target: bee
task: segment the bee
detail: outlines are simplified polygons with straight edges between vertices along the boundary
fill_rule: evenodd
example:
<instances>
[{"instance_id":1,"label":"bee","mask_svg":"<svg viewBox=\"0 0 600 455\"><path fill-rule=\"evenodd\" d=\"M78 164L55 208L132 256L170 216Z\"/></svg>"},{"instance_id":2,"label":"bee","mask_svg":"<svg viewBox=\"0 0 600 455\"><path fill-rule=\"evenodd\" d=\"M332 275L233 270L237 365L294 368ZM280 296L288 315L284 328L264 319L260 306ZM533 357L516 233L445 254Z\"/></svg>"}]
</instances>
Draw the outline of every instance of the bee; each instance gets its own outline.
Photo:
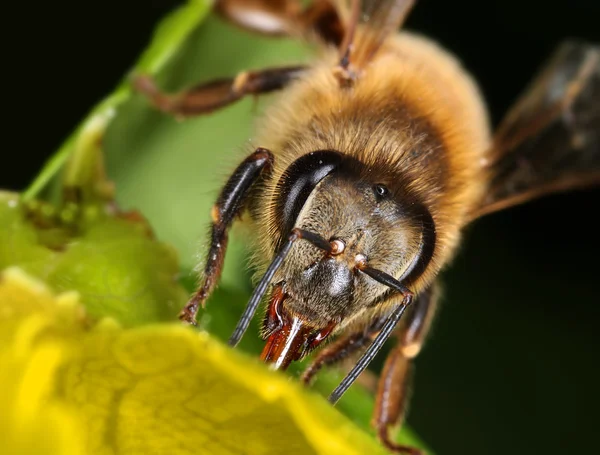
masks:
<instances>
[{"instance_id":1,"label":"bee","mask_svg":"<svg viewBox=\"0 0 600 455\"><path fill-rule=\"evenodd\" d=\"M237 346L260 305L266 299L261 336L266 342L260 358L280 370L316 351L301 380L308 385L320 369L352 357L358 360L329 398L334 405L392 336L396 341L381 372L372 423L382 444L395 453L418 454L420 450L395 443L391 431L402 424L413 364L426 338L439 301L438 274L452 262L466 227L480 217L554 192L572 190L600 183L600 46L580 41L565 41L507 114L496 131L492 132L487 107L475 80L452 53L424 36L399 30L413 5L413 0L315 0L307 4L298 0L217 0L215 10L221 17L244 29L272 36L293 36L318 44L320 52L312 64L242 72L234 77L205 83L174 94L163 93L149 76L137 75L132 83L158 110L179 117L207 114L249 95L280 92L261 120L254 142L261 145L235 168L213 205L211 242L200 283L179 317L191 325L220 279L230 227L237 217L246 211L257 238L254 260L260 279L229 342Z\"/></svg>"}]
</instances>

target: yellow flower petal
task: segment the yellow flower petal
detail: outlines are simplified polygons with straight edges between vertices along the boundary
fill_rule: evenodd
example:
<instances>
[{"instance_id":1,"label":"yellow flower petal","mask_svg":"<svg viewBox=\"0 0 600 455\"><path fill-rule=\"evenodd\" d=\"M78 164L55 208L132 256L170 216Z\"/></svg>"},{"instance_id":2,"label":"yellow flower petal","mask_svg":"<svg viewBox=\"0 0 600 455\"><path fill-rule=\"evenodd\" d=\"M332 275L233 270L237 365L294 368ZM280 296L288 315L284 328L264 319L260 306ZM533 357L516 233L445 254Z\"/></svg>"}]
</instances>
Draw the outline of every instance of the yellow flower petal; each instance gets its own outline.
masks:
<instances>
[{"instance_id":1,"label":"yellow flower petal","mask_svg":"<svg viewBox=\"0 0 600 455\"><path fill-rule=\"evenodd\" d=\"M105 321L91 328L77 305L73 304L73 293L55 297L42 285L28 278L18 269L8 269L0 277L0 370L7 373L0 376L0 396L4 405L0 414L0 440L8 442L8 453L83 454L209 454L213 455L230 454L385 454L378 444L320 397L305 390L281 374L267 370L256 361L217 342L207 334L199 333L176 324L158 324L137 328L122 328L112 321Z\"/></svg>"}]
</instances>

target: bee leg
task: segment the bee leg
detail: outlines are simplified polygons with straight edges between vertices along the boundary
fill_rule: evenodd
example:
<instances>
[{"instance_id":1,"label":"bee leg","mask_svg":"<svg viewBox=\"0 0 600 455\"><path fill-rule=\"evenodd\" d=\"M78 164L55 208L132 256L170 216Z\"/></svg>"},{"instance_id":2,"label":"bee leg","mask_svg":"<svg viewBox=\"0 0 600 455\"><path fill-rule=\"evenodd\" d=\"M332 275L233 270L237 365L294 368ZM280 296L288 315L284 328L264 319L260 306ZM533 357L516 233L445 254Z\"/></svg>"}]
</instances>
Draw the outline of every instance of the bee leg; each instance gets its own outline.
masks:
<instances>
[{"instance_id":1,"label":"bee leg","mask_svg":"<svg viewBox=\"0 0 600 455\"><path fill-rule=\"evenodd\" d=\"M248 95L258 95L282 89L289 83L303 75L307 69L302 66L292 66L254 71L241 72L236 77L220 79L201 84L181 92L172 94L163 92L150 76L142 74L133 76L132 88L146 96L157 109L181 118L209 113L233 103ZM315 0L304 10L299 0L219 0L216 5L216 11L227 19L247 29L269 34L287 34L293 32L315 35L325 42L337 46L341 44L345 34L344 27L333 3L329 0Z\"/></svg>"},{"instance_id":2,"label":"bee leg","mask_svg":"<svg viewBox=\"0 0 600 455\"><path fill-rule=\"evenodd\" d=\"M363 349L371 343L385 322L386 318L379 318L366 328L358 332L353 333L330 344L320 351L310 365L303 372L301 378L302 382L306 385L310 384L315 375L324 367L331 366L342 361L347 358Z\"/></svg>"},{"instance_id":3,"label":"bee leg","mask_svg":"<svg viewBox=\"0 0 600 455\"><path fill-rule=\"evenodd\" d=\"M201 285L179 314L179 319L196 326L196 316L200 306L204 306L206 300L209 296L220 278L227 245L228 236L227 232L234 219L242 210L251 186L257 181L263 172L269 172L273 163L273 156L271 152L260 147L250 155L238 166L225 185L211 211L212 225L211 245L208 253L204 270L204 279Z\"/></svg>"},{"instance_id":4,"label":"bee leg","mask_svg":"<svg viewBox=\"0 0 600 455\"><path fill-rule=\"evenodd\" d=\"M436 309L438 293L435 285L418 296L407 324L402 326L397 335L398 344L390 353L386 361L379 381L372 423L376 430L379 439L388 449L396 453L412 455L422 455L423 453L420 449L398 444L392 440L391 432L392 428L401 426L405 414L408 398L413 366L412 361L420 351L428 331Z\"/></svg>"},{"instance_id":5,"label":"bee leg","mask_svg":"<svg viewBox=\"0 0 600 455\"><path fill-rule=\"evenodd\" d=\"M323 41L339 46L344 37L344 27L333 1L327 0L314 0L304 9L300 0L217 0L214 10L222 17L234 25L249 31L271 36L306 35L315 35Z\"/></svg>"},{"instance_id":6,"label":"bee leg","mask_svg":"<svg viewBox=\"0 0 600 455\"><path fill-rule=\"evenodd\" d=\"M181 118L209 113L233 103L248 95L255 95L267 93L284 88L287 84L301 76L306 71L304 66L293 66L238 73L236 77L216 80L201 84L184 91L173 94L164 93L156 85L153 79L146 75L137 75L132 78L133 89L144 95L157 109Z\"/></svg>"}]
</instances>

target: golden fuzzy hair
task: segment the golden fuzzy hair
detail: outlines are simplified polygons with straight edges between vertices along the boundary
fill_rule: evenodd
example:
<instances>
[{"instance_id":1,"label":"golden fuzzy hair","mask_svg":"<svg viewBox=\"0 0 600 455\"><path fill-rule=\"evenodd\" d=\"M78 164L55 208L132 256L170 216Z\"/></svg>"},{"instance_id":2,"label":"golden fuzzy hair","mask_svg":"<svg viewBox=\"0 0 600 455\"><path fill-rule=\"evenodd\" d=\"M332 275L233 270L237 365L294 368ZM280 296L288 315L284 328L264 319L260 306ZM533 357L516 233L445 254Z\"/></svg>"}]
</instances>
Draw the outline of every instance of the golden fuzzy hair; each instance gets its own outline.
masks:
<instances>
[{"instance_id":1,"label":"golden fuzzy hair","mask_svg":"<svg viewBox=\"0 0 600 455\"><path fill-rule=\"evenodd\" d=\"M358 159L368 167L384 168L394 178L402 180L409 192L416 195L431 213L436 225L437 243L431 264L415 286L421 288L429 284L437 272L451 257L458 243L460 231L466 222L468 214L480 200L484 189L481 165L490 145L490 130L486 109L476 85L454 56L424 37L402 32L390 37L369 65L350 88L341 87L334 73L337 54L326 51L307 74L284 90L262 118L254 144L273 151L275 162L272 176L264 184L258 204L258 232L266 232L259 239L259 262L264 266L272 257L274 246L282 234L275 217L278 182L288 167L302 155L318 150L335 150ZM361 29L357 31L357 42L361 39Z\"/></svg>"}]
</instances>

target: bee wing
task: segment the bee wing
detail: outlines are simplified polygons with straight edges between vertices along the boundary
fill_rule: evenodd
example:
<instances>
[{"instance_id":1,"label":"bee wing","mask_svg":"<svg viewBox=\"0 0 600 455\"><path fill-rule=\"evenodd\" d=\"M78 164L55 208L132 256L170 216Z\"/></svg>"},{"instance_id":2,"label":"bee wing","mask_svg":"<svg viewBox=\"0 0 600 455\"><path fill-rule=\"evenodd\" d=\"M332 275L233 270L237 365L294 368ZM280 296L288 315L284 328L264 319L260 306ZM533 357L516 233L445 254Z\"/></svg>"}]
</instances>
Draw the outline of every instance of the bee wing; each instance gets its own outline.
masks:
<instances>
[{"instance_id":1,"label":"bee wing","mask_svg":"<svg viewBox=\"0 0 600 455\"><path fill-rule=\"evenodd\" d=\"M489 172L490 185L485 199L473 218L526 202L546 194L600 184L600 45L568 40L562 44L522 96L508 113L496 132L491 158L486 166Z\"/></svg>"},{"instance_id":2,"label":"bee wing","mask_svg":"<svg viewBox=\"0 0 600 455\"><path fill-rule=\"evenodd\" d=\"M347 25L345 39L340 48L341 56L348 56L353 67L357 69L362 68L372 59L388 36L398 31L414 4L415 0L335 0L339 14ZM359 25L366 25L358 40L355 31Z\"/></svg>"}]
</instances>

